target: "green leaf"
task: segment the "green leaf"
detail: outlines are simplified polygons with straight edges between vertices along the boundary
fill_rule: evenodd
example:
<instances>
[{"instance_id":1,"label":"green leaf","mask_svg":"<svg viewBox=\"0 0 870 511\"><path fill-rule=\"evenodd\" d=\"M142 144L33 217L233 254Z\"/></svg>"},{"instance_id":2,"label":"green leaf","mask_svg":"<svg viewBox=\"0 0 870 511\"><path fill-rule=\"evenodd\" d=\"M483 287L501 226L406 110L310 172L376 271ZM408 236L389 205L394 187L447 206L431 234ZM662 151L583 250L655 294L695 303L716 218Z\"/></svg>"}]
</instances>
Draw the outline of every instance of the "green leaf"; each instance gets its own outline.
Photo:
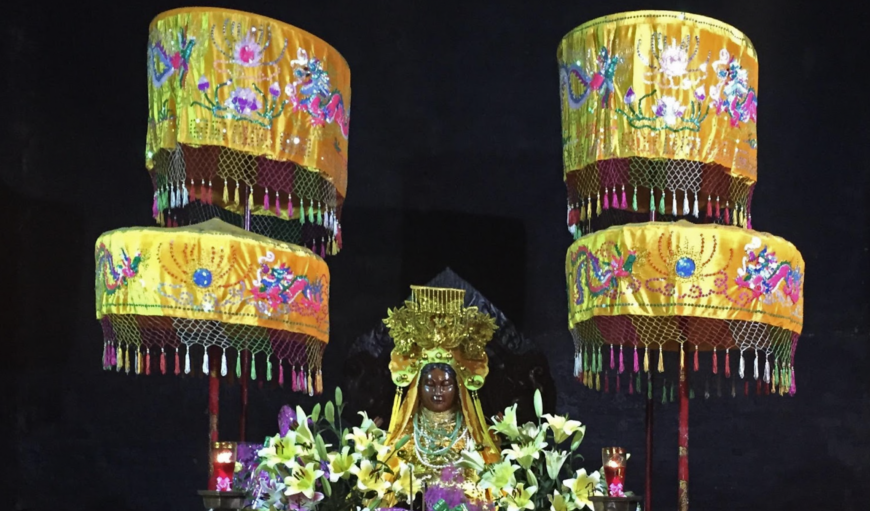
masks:
<instances>
[{"instance_id":1,"label":"green leaf","mask_svg":"<svg viewBox=\"0 0 870 511\"><path fill-rule=\"evenodd\" d=\"M526 470L527 478L529 484L526 486L538 486L538 482L537 479L531 470Z\"/></svg>"},{"instance_id":2,"label":"green leaf","mask_svg":"<svg viewBox=\"0 0 870 511\"><path fill-rule=\"evenodd\" d=\"M325 496L330 497L332 493L332 490L331 485L328 479L324 476L321 479L322 484Z\"/></svg>"},{"instance_id":3,"label":"green leaf","mask_svg":"<svg viewBox=\"0 0 870 511\"><path fill-rule=\"evenodd\" d=\"M335 415L335 409L333 404L330 400L325 407L325 417L330 425L334 424Z\"/></svg>"},{"instance_id":4,"label":"green leaf","mask_svg":"<svg viewBox=\"0 0 870 511\"><path fill-rule=\"evenodd\" d=\"M574 435L571 445L571 451L575 451L583 441L585 435L585 431L579 429Z\"/></svg>"},{"instance_id":5,"label":"green leaf","mask_svg":"<svg viewBox=\"0 0 870 511\"><path fill-rule=\"evenodd\" d=\"M540 389L536 389L534 397L534 403L535 413L539 419L543 414L543 408L542 397Z\"/></svg>"},{"instance_id":6,"label":"green leaf","mask_svg":"<svg viewBox=\"0 0 870 511\"><path fill-rule=\"evenodd\" d=\"M405 435L397 442L394 448L394 452L400 450L410 439L410 435Z\"/></svg>"},{"instance_id":7,"label":"green leaf","mask_svg":"<svg viewBox=\"0 0 870 511\"><path fill-rule=\"evenodd\" d=\"M313 422L318 422L321 411L321 407L320 403L317 403L312 410L311 414L310 416Z\"/></svg>"},{"instance_id":8,"label":"green leaf","mask_svg":"<svg viewBox=\"0 0 870 511\"><path fill-rule=\"evenodd\" d=\"M343 401L343 397L341 389L338 387L336 387L335 392L335 405L340 409L342 406Z\"/></svg>"}]
</instances>

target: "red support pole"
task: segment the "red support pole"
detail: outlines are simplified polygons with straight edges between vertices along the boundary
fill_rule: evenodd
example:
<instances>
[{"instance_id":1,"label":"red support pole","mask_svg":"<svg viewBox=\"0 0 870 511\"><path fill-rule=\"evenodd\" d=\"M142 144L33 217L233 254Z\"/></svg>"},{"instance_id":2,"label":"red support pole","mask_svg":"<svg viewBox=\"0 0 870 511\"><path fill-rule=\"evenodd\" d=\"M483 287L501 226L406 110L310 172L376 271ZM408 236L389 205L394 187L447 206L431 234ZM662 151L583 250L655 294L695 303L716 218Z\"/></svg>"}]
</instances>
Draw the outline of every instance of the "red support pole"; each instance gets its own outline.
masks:
<instances>
[{"instance_id":1,"label":"red support pole","mask_svg":"<svg viewBox=\"0 0 870 511\"><path fill-rule=\"evenodd\" d=\"M209 401L208 405L209 415L209 458L208 462L209 468L209 490L217 490L213 472L213 448L215 443L219 441L218 426L219 413L220 375L220 361L217 350L213 350L208 359L210 363L209 372Z\"/></svg>"},{"instance_id":2,"label":"red support pole","mask_svg":"<svg viewBox=\"0 0 870 511\"><path fill-rule=\"evenodd\" d=\"M654 405L652 383L653 381L651 372L647 372L648 384L646 411L646 464L644 506L645 511L652 511L652 499L653 447L653 433L654 411Z\"/></svg>"},{"instance_id":3,"label":"red support pole","mask_svg":"<svg viewBox=\"0 0 870 511\"><path fill-rule=\"evenodd\" d=\"M250 374L251 354L249 350L244 350L240 355L242 358L241 369L242 371L240 383L241 405L240 413L239 434L240 436L239 441L244 443L246 435L246 420L248 404L248 375Z\"/></svg>"},{"instance_id":4,"label":"red support pole","mask_svg":"<svg viewBox=\"0 0 870 511\"><path fill-rule=\"evenodd\" d=\"M689 399L688 370L684 358L684 352L681 346L680 358L679 399L679 432L678 437L679 445L678 468L679 485L678 496L678 511L688 511L689 507L689 493L688 489L689 469L688 444L689 430Z\"/></svg>"}]
</instances>

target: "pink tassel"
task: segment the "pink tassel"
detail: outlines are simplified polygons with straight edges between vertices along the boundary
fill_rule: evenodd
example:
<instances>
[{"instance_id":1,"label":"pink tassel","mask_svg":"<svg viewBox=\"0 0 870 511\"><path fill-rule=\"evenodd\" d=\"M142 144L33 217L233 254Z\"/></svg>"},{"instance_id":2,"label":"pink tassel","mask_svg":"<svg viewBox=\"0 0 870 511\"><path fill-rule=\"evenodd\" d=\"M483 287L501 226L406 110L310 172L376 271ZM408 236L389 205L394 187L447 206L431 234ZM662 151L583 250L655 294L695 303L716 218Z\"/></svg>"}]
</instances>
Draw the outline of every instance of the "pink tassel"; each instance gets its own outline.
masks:
<instances>
[{"instance_id":1,"label":"pink tassel","mask_svg":"<svg viewBox=\"0 0 870 511\"><path fill-rule=\"evenodd\" d=\"M179 376L180 372L180 365L178 349L176 348L175 352L174 361L174 366L175 364L174 370L174 374Z\"/></svg>"},{"instance_id":2,"label":"pink tassel","mask_svg":"<svg viewBox=\"0 0 870 511\"><path fill-rule=\"evenodd\" d=\"M292 377L291 384L291 389L293 392L297 392L297 377L295 365L291 366L291 379Z\"/></svg>"},{"instance_id":3,"label":"pink tassel","mask_svg":"<svg viewBox=\"0 0 870 511\"><path fill-rule=\"evenodd\" d=\"M706 208L706 218L708 219L712 217L712 201L710 196L708 195L707 203Z\"/></svg>"},{"instance_id":4,"label":"pink tassel","mask_svg":"<svg viewBox=\"0 0 870 511\"><path fill-rule=\"evenodd\" d=\"M268 188L265 189L264 198L264 206L263 206L265 211L269 211L271 208Z\"/></svg>"},{"instance_id":5,"label":"pink tassel","mask_svg":"<svg viewBox=\"0 0 870 511\"><path fill-rule=\"evenodd\" d=\"M280 195L279 194L277 190L276 189L275 196L275 212L276 216L280 217L281 215Z\"/></svg>"},{"instance_id":6,"label":"pink tassel","mask_svg":"<svg viewBox=\"0 0 870 511\"><path fill-rule=\"evenodd\" d=\"M717 352L714 347L712 362L713 362L713 366L712 370L713 374L718 374L718 367Z\"/></svg>"},{"instance_id":7,"label":"pink tassel","mask_svg":"<svg viewBox=\"0 0 870 511\"><path fill-rule=\"evenodd\" d=\"M302 372L301 370L299 374L300 380L300 389L302 393L307 393L307 389L306 372L303 366Z\"/></svg>"},{"instance_id":8,"label":"pink tassel","mask_svg":"<svg viewBox=\"0 0 870 511\"><path fill-rule=\"evenodd\" d=\"M715 210L715 215L716 219L720 219L721 218L720 205L720 201L718 196L717 195Z\"/></svg>"},{"instance_id":9,"label":"pink tassel","mask_svg":"<svg viewBox=\"0 0 870 511\"><path fill-rule=\"evenodd\" d=\"M725 376L726 378L730 378L731 374L730 367L730 351L726 349L725 366Z\"/></svg>"},{"instance_id":10,"label":"pink tassel","mask_svg":"<svg viewBox=\"0 0 870 511\"><path fill-rule=\"evenodd\" d=\"M145 372L146 376L151 374L150 365L150 349L146 349L145 366Z\"/></svg>"},{"instance_id":11,"label":"pink tassel","mask_svg":"<svg viewBox=\"0 0 870 511\"><path fill-rule=\"evenodd\" d=\"M728 205L726 203L726 206L724 210L724 219L725 217L724 223L727 225L731 224L730 223L730 217Z\"/></svg>"},{"instance_id":12,"label":"pink tassel","mask_svg":"<svg viewBox=\"0 0 870 511\"><path fill-rule=\"evenodd\" d=\"M618 209L619 208L619 204L616 187L615 185L612 190L612 204L614 209Z\"/></svg>"},{"instance_id":13,"label":"pink tassel","mask_svg":"<svg viewBox=\"0 0 870 511\"><path fill-rule=\"evenodd\" d=\"M288 195L288 204L287 209L288 215L288 219L292 219L294 214L294 209L292 199L292 195Z\"/></svg>"},{"instance_id":14,"label":"pink tassel","mask_svg":"<svg viewBox=\"0 0 870 511\"><path fill-rule=\"evenodd\" d=\"M279 371L279 375L278 380L279 386L283 388L284 382L284 376L283 361L279 359L278 361Z\"/></svg>"},{"instance_id":15,"label":"pink tassel","mask_svg":"<svg viewBox=\"0 0 870 511\"><path fill-rule=\"evenodd\" d=\"M625 371L624 364L623 349L621 345L620 347L619 366L619 374L621 374Z\"/></svg>"},{"instance_id":16,"label":"pink tassel","mask_svg":"<svg viewBox=\"0 0 870 511\"><path fill-rule=\"evenodd\" d=\"M639 372L639 362L637 346L636 348L635 346L633 360L634 371L635 373Z\"/></svg>"},{"instance_id":17,"label":"pink tassel","mask_svg":"<svg viewBox=\"0 0 870 511\"><path fill-rule=\"evenodd\" d=\"M189 199L191 202L196 200L195 189L195 183L193 179L191 179L189 188L188 189L188 193Z\"/></svg>"},{"instance_id":18,"label":"pink tassel","mask_svg":"<svg viewBox=\"0 0 870 511\"><path fill-rule=\"evenodd\" d=\"M628 209L626 196L625 189L624 185L622 185L621 202L621 208L622 210L626 210Z\"/></svg>"},{"instance_id":19,"label":"pink tassel","mask_svg":"<svg viewBox=\"0 0 870 511\"><path fill-rule=\"evenodd\" d=\"M207 204L211 205L213 203L212 194L212 184L210 179L208 183L207 196Z\"/></svg>"},{"instance_id":20,"label":"pink tassel","mask_svg":"<svg viewBox=\"0 0 870 511\"><path fill-rule=\"evenodd\" d=\"M200 201L204 203L206 203L205 194L205 182L204 178L201 182L199 192Z\"/></svg>"},{"instance_id":21,"label":"pink tassel","mask_svg":"<svg viewBox=\"0 0 870 511\"><path fill-rule=\"evenodd\" d=\"M160 368L161 374L166 374L166 361L165 352L162 348L161 350L160 361Z\"/></svg>"},{"instance_id":22,"label":"pink tassel","mask_svg":"<svg viewBox=\"0 0 870 511\"><path fill-rule=\"evenodd\" d=\"M795 371L793 367L792 366L791 373L791 384L789 392L790 396L794 396L796 392L796 382Z\"/></svg>"},{"instance_id":23,"label":"pink tassel","mask_svg":"<svg viewBox=\"0 0 870 511\"><path fill-rule=\"evenodd\" d=\"M698 348L696 345L694 353L694 370L696 373L699 369L699 359Z\"/></svg>"},{"instance_id":24,"label":"pink tassel","mask_svg":"<svg viewBox=\"0 0 870 511\"><path fill-rule=\"evenodd\" d=\"M108 343L104 343L103 362L103 368L107 368L109 364L109 352Z\"/></svg>"},{"instance_id":25,"label":"pink tassel","mask_svg":"<svg viewBox=\"0 0 870 511\"><path fill-rule=\"evenodd\" d=\"M606 186L604 192L603 206L603 209L607 210L610 206L609 205L608 191Z\"/></svg>"},{"instance_id":26,"label":"pink tassel","mask_svg":"<svg viewBox=\"0 0 870 511\"><path fill-rule=\"evenodd\" d=\"M322 239L321 241L320 248L320 254L321 258L325 258L326 253L325 246L326 248L326 244L325 240Z\"/></svg>"},{"instance_id":27,"label":"pink tassel","mask_svg":"<svg viewBox=\"0 0 870 511\"><path fill-rule=\"evenodd\" d=\"M155 192L153 197L152 210L152 215L155 219L159 216L158 201L158 196L157 192Z\"/></svg>"},{"instance_id":28,"label":"pink tassel","mask_svg":"<svg viewBox=\"0 0 870 511\"><path fill-rule=\"evenodd\" d=\"M610 347L610 369L614 369L615 365L614 349L612 344Z\"/></svg>"},{"instance_id":29,"label":"pink tassel","mask_svg":"<svg viewBox=\"0 0 870 511\"><path fill-rule=\"evenodd\" d=\"M746 228L750 230L752 229L751 216L751 214L747 214L746 219Z\"/></svg>"}]
</instances>

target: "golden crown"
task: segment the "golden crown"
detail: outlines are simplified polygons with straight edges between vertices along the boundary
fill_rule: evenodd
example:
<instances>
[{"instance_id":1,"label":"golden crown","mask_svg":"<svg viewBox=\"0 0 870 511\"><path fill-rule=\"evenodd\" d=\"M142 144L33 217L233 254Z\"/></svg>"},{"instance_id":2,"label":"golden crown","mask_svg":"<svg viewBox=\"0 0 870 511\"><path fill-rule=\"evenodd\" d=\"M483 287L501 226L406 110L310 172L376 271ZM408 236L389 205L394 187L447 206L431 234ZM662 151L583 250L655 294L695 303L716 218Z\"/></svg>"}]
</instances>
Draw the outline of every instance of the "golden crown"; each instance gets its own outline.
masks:
<instances>
[{"instance_id":1,"label":"golden crown","mask_svg":"<svg viewBox=\"0 0 870 511\"><path fill-rule=\"evenodd\" d=\"M458 289L412 286L412 296L403 307L390 310L384 322L395 344L391 357L391 370L394 382L400 386L407 386L426 364L439 362L450 364L459 372L464 383L470 388L481 386L486 375L486 359L485 346L492 338L497 327L494 318L481 312L475 307L465 307L465 290Z\"/></svg>"}]
</instances>

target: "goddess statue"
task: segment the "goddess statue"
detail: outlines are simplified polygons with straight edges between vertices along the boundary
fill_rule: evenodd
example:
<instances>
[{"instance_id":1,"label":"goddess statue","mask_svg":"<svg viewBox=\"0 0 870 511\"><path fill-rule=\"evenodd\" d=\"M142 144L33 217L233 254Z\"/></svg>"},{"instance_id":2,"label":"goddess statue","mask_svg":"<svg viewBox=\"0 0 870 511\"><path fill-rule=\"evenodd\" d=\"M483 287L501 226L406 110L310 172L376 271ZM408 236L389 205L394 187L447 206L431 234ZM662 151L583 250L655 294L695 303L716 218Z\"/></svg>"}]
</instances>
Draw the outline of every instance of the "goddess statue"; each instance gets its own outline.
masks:
<instances>
[{"instance_id":1,"label":"goddess statue","mask_svg":"<svg viewBox=\"0 0 870 511\"><path fill-rule=\"evenodd\" d=\"M396 345L391 353L390 370L392 379L397 388L386 443L395 447L402 438L409 438L393 458L395 464L400 459L412 465L415 478L427 485L445 483L445 473L450 472L462 480L474 481L477 475L473 471L456 469L455 465L464 449L473 449L479 452L487 464L499 461L499 450L489 432L477 394L488 373L488 359L484 348L492 338L496 328L494 319L472 307L464 307L465 290L412 286L412 298L403 307L388 311L388 318L383 321Z\"/></svg>"}]
</instances>

